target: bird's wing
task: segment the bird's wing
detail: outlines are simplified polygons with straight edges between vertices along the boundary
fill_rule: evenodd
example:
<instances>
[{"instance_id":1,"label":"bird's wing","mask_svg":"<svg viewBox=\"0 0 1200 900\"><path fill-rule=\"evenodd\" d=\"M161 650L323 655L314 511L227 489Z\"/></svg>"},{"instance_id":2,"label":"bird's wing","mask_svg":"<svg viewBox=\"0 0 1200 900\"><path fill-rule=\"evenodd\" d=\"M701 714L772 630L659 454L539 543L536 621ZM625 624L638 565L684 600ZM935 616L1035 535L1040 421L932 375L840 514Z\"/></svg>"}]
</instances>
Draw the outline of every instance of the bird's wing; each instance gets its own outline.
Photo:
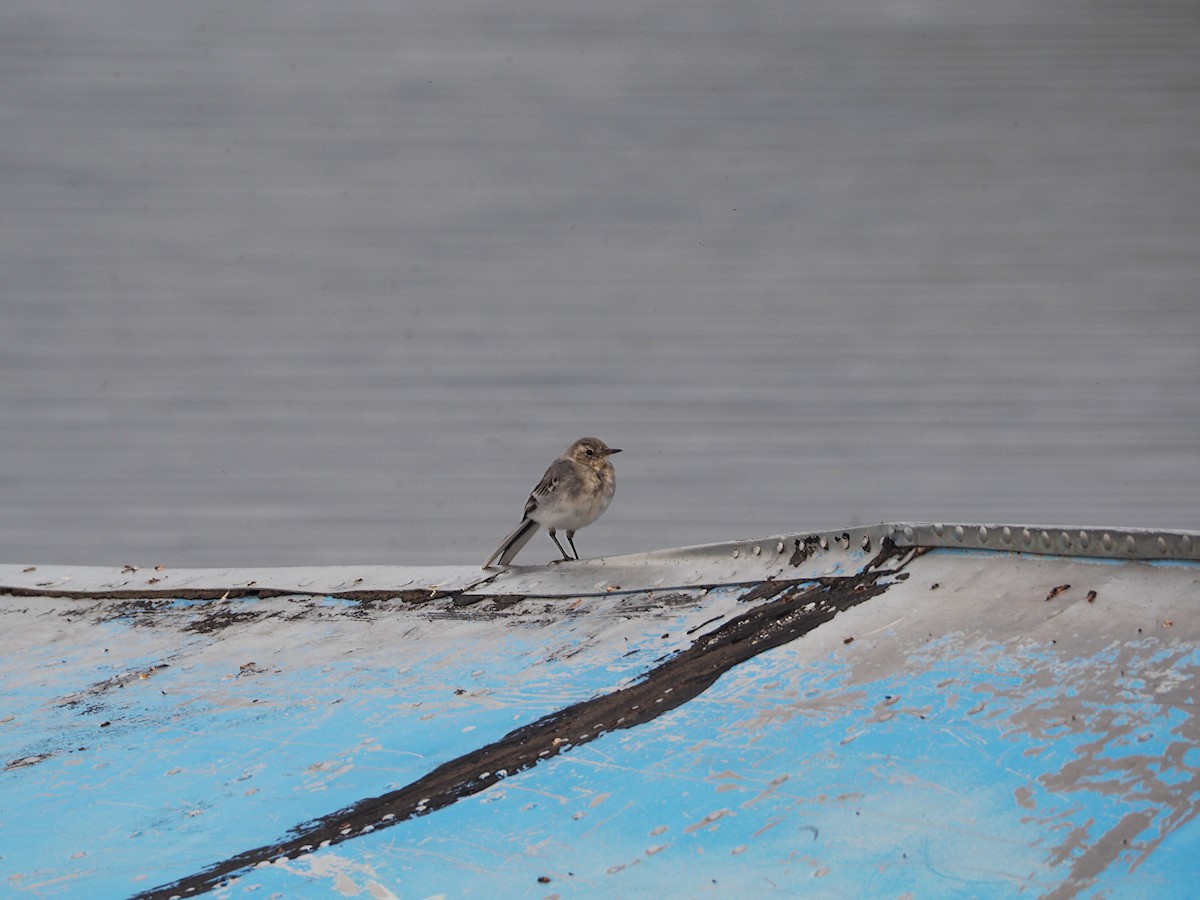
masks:
<instances>
[{"instance_id":1,"label":"bird's wing","mask_svg":"<svg viewBox=\"0 0 1200 900\"><path fill-rule=\"evenodd\" d=\"M552 463L537 486L533 489L524 509L524 516L529 517L531 513L538 508L539 502L555 494L559 487L569 476L574 475L574 463L570 460L561 458Z\"/></svg>"},{"instance_id":2,"label":"bird's wing","mask_svg":"<svg viewBox=\"0 0 1200 900\"><path fill-rule=\"evenodd\" d=\"M575 469L576 463L569 459L561 458L552 463L537 486L532 491L525 506L522 521L496 548L485 563L484 568L489 568L493 561L498 560L501 565L507 565L532 537L540 526L531 517L541 504L554 496L564 484L568 486L578 481L578 474Z\"/></svg>"}]
</instances>

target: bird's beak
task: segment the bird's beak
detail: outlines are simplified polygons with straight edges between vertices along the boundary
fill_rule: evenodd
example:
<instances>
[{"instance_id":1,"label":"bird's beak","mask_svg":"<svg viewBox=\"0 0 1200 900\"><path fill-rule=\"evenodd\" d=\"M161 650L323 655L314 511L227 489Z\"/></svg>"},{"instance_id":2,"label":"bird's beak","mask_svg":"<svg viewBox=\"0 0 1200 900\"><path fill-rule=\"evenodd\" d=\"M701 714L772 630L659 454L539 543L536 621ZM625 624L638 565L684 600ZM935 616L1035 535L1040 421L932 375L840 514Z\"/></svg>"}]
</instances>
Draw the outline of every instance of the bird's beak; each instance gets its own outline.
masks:
<instances>
[{"instance_id":1,"label":"bird's beak","mask_svg":"<svg viewBox=\"0 0 1200 900\"><path fill-rule=\"evenodd\" d=\"M607 455L610 455L622 452L621 449L612 448L608 448Z\"/></svg>"}]
</instances>

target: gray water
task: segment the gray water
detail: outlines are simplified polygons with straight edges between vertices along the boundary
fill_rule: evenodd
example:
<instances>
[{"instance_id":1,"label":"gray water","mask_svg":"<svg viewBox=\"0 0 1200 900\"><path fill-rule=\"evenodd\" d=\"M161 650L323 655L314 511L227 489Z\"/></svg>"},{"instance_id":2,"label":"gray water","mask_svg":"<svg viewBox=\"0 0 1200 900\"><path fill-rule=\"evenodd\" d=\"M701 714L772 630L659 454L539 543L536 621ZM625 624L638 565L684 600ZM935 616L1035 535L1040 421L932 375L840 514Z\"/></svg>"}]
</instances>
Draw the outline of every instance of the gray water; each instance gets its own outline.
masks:
<instances>
[{"instance_id":1,"label":"gray water","mask_svg":"<svg viewBox=\"0 0 1200 900\"><path fill-rule=\"evenodd\" d=\"M615 505L576 541L586 556L892 520L1000 521L1200 528L1200 4L1171 2L670 0L242 2L159 3L148 0L6 0L0 8L0 562L181 566L479 562L513 523L542 469L574 438L592 433L621 448ZM538 537L518 561L551 559L551 542Z\"/></svg>"}]
</instances>

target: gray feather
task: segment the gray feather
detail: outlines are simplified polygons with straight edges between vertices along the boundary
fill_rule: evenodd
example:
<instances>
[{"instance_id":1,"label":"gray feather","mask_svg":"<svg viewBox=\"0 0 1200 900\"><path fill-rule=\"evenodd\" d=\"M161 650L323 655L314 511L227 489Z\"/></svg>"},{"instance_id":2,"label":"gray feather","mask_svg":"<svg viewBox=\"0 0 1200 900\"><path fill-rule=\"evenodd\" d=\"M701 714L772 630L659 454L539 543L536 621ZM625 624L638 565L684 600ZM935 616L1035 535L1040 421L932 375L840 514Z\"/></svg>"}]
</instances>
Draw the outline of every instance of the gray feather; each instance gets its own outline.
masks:
<instances>
[{"instance_id":1,"label":"gray feather","mask_svg":"<svg viewBox=\"0 0 1200 900\"><path fill-rule=\"evenodd\" d=\"M540 526L530 518L524 518L501 542L490 555L483 565L484 570L489 568L493 561L497 560L501 566L507 566L516 555L535 534Z\"/></svg>"}]
</instances>

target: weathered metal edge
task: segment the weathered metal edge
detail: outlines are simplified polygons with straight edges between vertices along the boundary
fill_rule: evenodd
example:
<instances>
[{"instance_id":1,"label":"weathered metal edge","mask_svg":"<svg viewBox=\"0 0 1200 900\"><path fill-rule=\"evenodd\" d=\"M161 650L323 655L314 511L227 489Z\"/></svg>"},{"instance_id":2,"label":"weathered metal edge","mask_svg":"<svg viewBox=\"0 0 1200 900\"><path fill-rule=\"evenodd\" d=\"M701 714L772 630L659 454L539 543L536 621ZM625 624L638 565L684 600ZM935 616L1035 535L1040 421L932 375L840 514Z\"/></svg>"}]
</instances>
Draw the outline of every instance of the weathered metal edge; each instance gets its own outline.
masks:
<instances>
[{"instance_id":1,"label":"weathered metal edge","mask_svg":"<svg viewBox=\"0 0 1200 900\"><path fill-rule=\"evenodd\" d=\"M512 567L465 591L469 594L523 594L541 596L584 596L612 592L745 584L768 580L818 579L858 571L887 540L897 547L914 550L943 548L1135 561L1200 561L1200 532L1096 527L911 522L883 524L700 545L585 560L549 567Z\"/></svg>"},{"instance_id":2,"label":"weathered metal edge","mask_svg":"<svg viewBox=\"0 0 1200 900\"><path fill-rule=\"evenodd\" d=\"M937 523L899 523L884 526L897 546L948 547L1049 555L1139 560L1169 560L1200 561L1200 532L1176 530L1070 526Z\"/></svg>"},{"instance_id":3,"label":"weathered metal edge","mask_svg":"<svg viewBox=\"0 0 1200 900\"><path fill-rule=\"evenodd\" d=\"M946 548L1139 561L1200 561L1200 531L1098 527L910 522L873 525L666 549L541 566L514 566L500 571L461 566L392 566L150 570L137 568L0 565L0 595L127 599L131 597L217 599L235 596L292 594L373 599L395 596L408 599L458 595L498 595L573 596L682 589L773 580L814 579L857 572L888 539L899 548Z\"/></svg>"}]
</instances>

